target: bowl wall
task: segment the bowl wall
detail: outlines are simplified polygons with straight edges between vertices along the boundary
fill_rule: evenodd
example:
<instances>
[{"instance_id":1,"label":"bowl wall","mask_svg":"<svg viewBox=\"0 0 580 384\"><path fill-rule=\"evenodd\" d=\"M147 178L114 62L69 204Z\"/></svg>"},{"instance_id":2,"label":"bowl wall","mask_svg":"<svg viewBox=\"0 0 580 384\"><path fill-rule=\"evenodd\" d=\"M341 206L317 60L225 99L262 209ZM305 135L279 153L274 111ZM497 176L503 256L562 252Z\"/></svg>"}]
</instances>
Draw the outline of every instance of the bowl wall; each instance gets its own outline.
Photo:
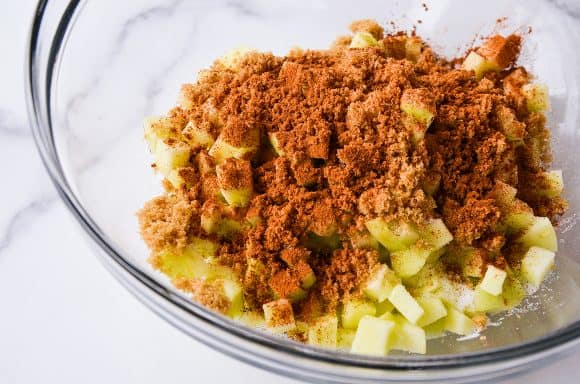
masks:
<instances>
[{"instance_id":1,"label":"bowl wall","mask_svg":"<svg viewBox=\"0 0 580 384\"><path fill-rule=\"evenodd\" d=\"M216 340L232 332L254 341L246 345L250 350L257 340L268 345L283 345L298 359L325 361L332 376L351 375L348 383L370 374L383 379L390 369L456 366L454 374L444 370L434 377L408 371L388 378L428 380L457 375L462 376L490 372L496 375L511 373L509 368L551 355L546 349L575 340L580 326L580 300L575 299L580 291L580 237L576 221L580 206L580 174L578 170L580 62L577 46L580 37L578 23L564 9L546 1L438 1L429 3L427 12L420 1L240 1L236 2L143 0L138 2L110 1L95 2L57 1L45 4L43 19L62 20L53 37L49 25L33 33L31 47L39 46L32 56L30 72L31 114L42 155L65 200L96 242L105 262L135 294L165 317L197 338L213 336L204 342L225 350ZM559 228L560 246L556 271L542 289L511 314L495 320L500 324L485 331L486 339L457 340L455 336L430 341L428 357L396 356L380 360L322 351L253 333L187 302L161 275L153 272L146 262L148 252L139 236L135 212L151 197L161 193L160 183L148 165L152 160L143 139L142 121L145 116L163 114L174 105L180 84L194 81L198 71L232 48L243 44L282 55L295 45L307 48L326 48L339 34L345 34L350 20L373 17L388 30L414 28L441 54L449 57L461 55L478 38L494 32L528 32L520 61L550 87L552 107L548 120L553 133L554 167L563 169L570 207ZM226 352L240 357L242 340ZM383 367L383 374L366 369L359 366ZM176 321L171 319L176 306L182 307ZM216 326L226 333L216 336ZM506 15L508 20L495 22Z\"/></svg>"}]
</instances>

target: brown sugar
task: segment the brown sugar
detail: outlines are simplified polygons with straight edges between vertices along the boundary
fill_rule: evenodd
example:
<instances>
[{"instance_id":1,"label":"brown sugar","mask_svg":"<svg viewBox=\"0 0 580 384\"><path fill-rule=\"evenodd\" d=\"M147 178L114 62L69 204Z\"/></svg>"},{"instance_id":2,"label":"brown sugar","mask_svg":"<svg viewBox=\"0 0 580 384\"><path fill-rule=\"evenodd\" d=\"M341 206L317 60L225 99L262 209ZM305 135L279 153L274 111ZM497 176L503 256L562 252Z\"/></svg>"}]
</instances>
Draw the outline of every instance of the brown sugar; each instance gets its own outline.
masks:
<instances>
[{"instance_id":1,"label":"brown sugar","mask_svg":"<svg viewBox=\"0 0 580 384\"><path fill-rule=\"evenodd\" d=\"M520 88L531 79L524 68L515 67L522 39L517 35L492 37L476 52L506 70L486 74L482 80L476 80L472 72L459 68L460 59L447 60L438 56L419 37L397 34L384 36L383 28L372 20L353 22L352 32L368 32L381 42L378 47L348 49L351 37L339 38L330 50L294 50L286 57L277 57L269 53L248 52L234 68L218 61L193 84L183 85L179 107L170 112L183 126L188 120L234 147L253 150L226 160L214 171L216 164L206 149L193 146L189 167L179 173L185 181L179 188L168 186L168 193L147 203L139 214L142 237L154 253L167 247L183 248L196 235L219 243L216 260L239 274L247 309L260 310L262 305L275 299L291 299L298 319L335 310L347 297L360 295L360 285L383 256L370 246L355 248L352 236L366 234L365 221L379 217L391 222L399 220L420 225L433 218L441 218L453 235L455 247L479 247L478 264L509 262L510 258L496 256L511 249L498 227L505 214L492 192L499 182L516 187L522 204L530 206L534 214L557 219L567 206L563 199L541 197L534 192L538 173L546 170L550 162L549 136L544 115L529 112ZM202 214L240 221L242 230L228 236L204 232L199 223ZM254 196L247 207L225 207L218 188L253 188ZM433 117L429 127L409 123L400 102L424 107ZM180 281L177 286L194 294L201 302L223 311L222 299L210 300L208 290L196 282ZM516 133L524 137L518 141L510 140L500 127L501 116L512 118ZM417 57L406 58L406 43L412 38L420 49ZM303 280L312 273L317 282L306 290Z\"/></svg>"}]
</instances>

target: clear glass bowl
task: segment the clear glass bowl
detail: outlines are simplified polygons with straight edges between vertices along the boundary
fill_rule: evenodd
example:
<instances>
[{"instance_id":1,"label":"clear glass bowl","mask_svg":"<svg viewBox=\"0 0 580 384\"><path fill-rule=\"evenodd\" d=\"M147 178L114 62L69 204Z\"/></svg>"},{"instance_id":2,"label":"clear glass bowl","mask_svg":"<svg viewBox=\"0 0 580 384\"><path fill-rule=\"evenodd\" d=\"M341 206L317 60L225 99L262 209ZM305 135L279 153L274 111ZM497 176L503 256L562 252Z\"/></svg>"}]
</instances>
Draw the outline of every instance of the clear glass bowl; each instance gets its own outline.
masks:
<instances>
[{"instance_id":1,"label":"clear glass bowl","mask_svg":"<svg viewBox=\"0 0 580 384\"><path fill-rule=\"evenodd\" d=\"M580 62L578 43L580 36L579 6L575 2L529 0L433 1L426 12L420 1L264 1L172 1L166 0L114 1L50 1L40 1L32 27L28 53L27 88L30 119L40 154L62 198L94 246L95 252L121 283L152 310L190 336L229 355L265 369L309 381L341 383L475 381L498 378L534 368L579 344L580 328L580 253L580 237L576 221L580 206L580 174L578 170ZM346 32L349 21L371 17L392 29L391 19L398 28L409 29L413 26L442 54L450 56L461 54L476 37L494 32L529 31L521 61L551 88L553 108L549 115L556 166L564 171L571 208L561 224L557 271L543 289L519 309L485 332L486 338L459 341L453 336L430 341L427 356L396 355L375 358L313 348L238 325L194 303L173 289L165 278L145 264L148 253L138 235L135 212L148 199L162 190L148 165L152 161L142 137L141 119L147 115L162 114L173 105L181 83L195 80L196 72L233 47L242 44L283 54L293 45L312 48L326 48L336 36Z\"/></svg>"}]
</instances>

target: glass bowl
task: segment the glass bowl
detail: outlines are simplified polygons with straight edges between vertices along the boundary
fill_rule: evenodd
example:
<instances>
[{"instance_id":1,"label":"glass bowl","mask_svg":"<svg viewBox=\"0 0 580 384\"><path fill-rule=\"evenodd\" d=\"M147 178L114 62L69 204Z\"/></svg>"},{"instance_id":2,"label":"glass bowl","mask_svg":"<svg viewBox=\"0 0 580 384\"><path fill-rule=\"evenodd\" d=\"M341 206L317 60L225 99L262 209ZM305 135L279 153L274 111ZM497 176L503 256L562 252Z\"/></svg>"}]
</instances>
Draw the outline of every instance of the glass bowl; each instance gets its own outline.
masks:
<instances>
[{"instance_id":1,"label":"glass bowl","mask_svg":"<svg viewBox=\"0 0 580 384\"><path fill-rule=\"evenodd\" d=\"M580 328L580 253L580 231L576 223L580 206L580 174L578 170L580 62L578 43L580 35L579 7L572 2L531 0L435 1L424 6L421 1L294 1L172 1L168 0L112 1L43 1L39 3L32 26L28 50L27 87L29 114L38 149L59 193L108 270L118 278L121 283L152 310L185 333L211 347L256 366L291 377L317 382L353 383L390 382L464 382L494 379L537 367L579 344ZM146 115L162 114L174 104L180 83L194 81L197 72L231 48L243 44L283 55L293 45L311 48L326 48L337 35L345 33L350 20L373 17L388 28L410 29L414 26L442 55L459 56L479 37L495 32L520 32L527 35L521 61L551 88L552 109L548 119L553 132L554 167L563 169L571 208L559 226L560 244L556 271L541 290L510 315L502 316L501 326L491 326L482 338L459 340L454 335L430 341L427 356L396 354L383 358L359 356L307 346L241 326L194 303L171 287L167 279L155 272L146 263L148 252L139 237L135 213L146 200L161 192L159 181L147 165L152 161L143 139L142 120Z\"/></svg>"}]
</instances>

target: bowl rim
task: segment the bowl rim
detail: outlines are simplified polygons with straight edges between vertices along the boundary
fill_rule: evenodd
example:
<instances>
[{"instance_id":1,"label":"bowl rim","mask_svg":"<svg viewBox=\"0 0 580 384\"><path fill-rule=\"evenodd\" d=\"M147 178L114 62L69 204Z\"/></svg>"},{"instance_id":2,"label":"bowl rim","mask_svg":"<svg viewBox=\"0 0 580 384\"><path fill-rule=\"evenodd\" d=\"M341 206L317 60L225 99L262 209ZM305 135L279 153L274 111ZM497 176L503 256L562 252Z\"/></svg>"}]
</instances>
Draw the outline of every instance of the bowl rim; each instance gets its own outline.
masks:
<instances>
[{"instance_id":1,"label":"bowl rim","mask_svg":"<svg viewBox=\"0 0 580 384\"><path fill-rule=\"evenodd\" d=\"M361 356L343 352L321 349L277 337L258 330L249 328L217 314L179 294L151 276L148 272L131 263L130 259L114 246L107 236L90 217L68 182L60 162L54 139L51 111L51 98L55 79L68 34L87 0L70 0L59 18L54 35L50 36L50 46L46 66L41 65L39 59L39 46L45 32L43 27L49 6L57 1L51 0L40 0L35 11L29 33L25 62L25 88L28 116L35 143L43 163L62 201L86 233L104 254L110 268L121 271L113 274L124 285L129 285L138 290L144 286L147 290L148 299L133 291L136 296L151 308L156 305L149 300L157 301L161 300L213 328L255 345L292 357L305 358L342 367L404 371L411 369L429 370L433 371L454 368L462 368L503 363L525 359L527 364L569 350L580 344L580 320L537 339L518 344L468 353L432 356L393 356L381 357ZM169 320L175 326L206 344L213 344L193 335L189 331ZM249 360L239 353L231 353L221 350L241 360ZM210 345L219 350L219 346Z\"/></svg>"}]
</instances>

